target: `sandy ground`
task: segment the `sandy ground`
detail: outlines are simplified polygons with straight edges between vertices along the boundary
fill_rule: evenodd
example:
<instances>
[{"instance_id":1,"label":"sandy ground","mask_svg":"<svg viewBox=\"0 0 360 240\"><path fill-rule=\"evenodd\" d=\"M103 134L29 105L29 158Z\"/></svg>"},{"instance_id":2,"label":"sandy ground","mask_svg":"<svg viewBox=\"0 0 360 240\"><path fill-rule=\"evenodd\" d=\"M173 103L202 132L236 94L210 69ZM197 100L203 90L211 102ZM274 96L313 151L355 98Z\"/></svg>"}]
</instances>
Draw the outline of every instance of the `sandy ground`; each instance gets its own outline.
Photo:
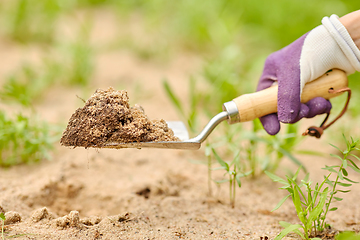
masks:
<instances>
[{"instance_id":1,"label":"sandy ground","mask_svg":"<svg viewBox=\"0 0 360 240\"><path fill-rule=\"evenodd\" d=\"M208 197L207 178L207 166L192 164L189 159L204 159L203 149L196 151L149 149L100 150L79 148L73 149L62 147L56 142L56 150L51 161L45 161L40 164L18 166L0 170L0 206L15 219L19 214L21 221L5 225L5 236L19 235L18 239L183 239L259 239L266 236L271 239L281 231L278 221L284 220L295 223L297 219L291 201L287 201L282 208L274 212L270 211L286 193L278 189L281 185L274 184L267 176L261 176L255 179L245 179L242 188L237 189L235 208L230 208L227 185L222 185L219 189L213 186L214 196ZM144 103L145 109L149 115L165 118L176 118L176 114L162 92L158 75L164 74L173 79L181 78L171 65L164 69L157 69L143 62L142 73L154 81L148 87L151 94ZM50 91L43 104L38 105L39 113L46 119L53 122L62 118L64 123L74 110L79 100L76 96L78 89L72 89L66 94L62 94L64 89L58 88ZM336 230L360 230L360 210L358 206L360 195L360 186L355 185L350 193L346 195L338 211L329 214L329 221ZM321 180L323 173L320 168L326 164L333 164L335 160L316 157L300 157L310 171L314 180ZM330 140L325 138L321 140L307 138L303 143L303 148L314 149L321 147L326 151L330 151L326 144ZM135 68L139 63L128 58L129 64ZM144 73L147 67L153 71L154 76ZM290 167L295 168L284 159L284 167ZM189 67L184 69L183 75L193 69ZM98 85L111 85L112 81ZM129 67L123 73L129 74Z\"/></svg>"},{"instance_id":2,"label":"sandy ground","mask_svg":"<svg viewBox=\"0 0 360 240\"><path fill-rule=\"evenodd\" d=\"M296 213L289 199L278 211L270 212L287 192L277 189L281 186L273 183L267 176L263 175L254 179L248 178L243 181L243 186L237 190L235 208L230 208L227 184L217 188L213 183L213 196L208 197L207 176L207 166L193 164L190 160L205 160L203 148L197 151L150 149L125 149L121 150L103 149L99 150L78 148L74 149L62 147L57 141L52 159L38 164L17 166L7 169L0 169L0 205L7 214L4 237L16 236L16 239L258 239L273 238L283 229L278 225L279 220L297 223ZM41 117L51 122L65 124L77 107L83 103L75 96L78 95L87 99L96 88L106 88L110 86L128 89L130 98L142 105L150 118L178 119L176 112L167 99L161 85L162 78L166 77L182 96L185 102L187 87L186 83L189 75L198 71L201 64L196 57L186 55L178 57L164 65L141 61L127 51L98 55L96 62L95 80L92 91L87 93L83 89L58 87L49 90L43 101L37 105L36 109ZM338 210L328 215L329 223L337 230L360 230L360 209L357 202L360 197L360 186L354 185L351 193L346 194ZM310 171L313 181L320 181L325 173L320 169L326 164L334 164L335 159L327 158L298 156ZM326 134L322 140L308 138L302 144L302 148L331 152L328 144L331 140ZM14 47L1 45L3 58L16 62L20 62L18 55L29 54ZM1 64L0 73L5 74L16 68L12 65ZM286 167L297 169L285 159L278 172L283 173ZM354 173L350 172L354 180L360 180ZM289 235L287 239L296 239L296 235Z\"/></svg>"}]
</instances>

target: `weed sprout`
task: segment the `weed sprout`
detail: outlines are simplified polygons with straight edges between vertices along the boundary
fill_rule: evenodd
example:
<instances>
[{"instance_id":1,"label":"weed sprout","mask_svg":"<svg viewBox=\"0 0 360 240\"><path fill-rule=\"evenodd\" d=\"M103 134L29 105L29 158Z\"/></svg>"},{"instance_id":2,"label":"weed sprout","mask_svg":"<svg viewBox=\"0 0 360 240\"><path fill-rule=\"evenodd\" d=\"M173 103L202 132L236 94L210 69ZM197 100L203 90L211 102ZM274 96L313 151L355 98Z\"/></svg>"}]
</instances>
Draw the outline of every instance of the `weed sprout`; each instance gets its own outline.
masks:
<instances>
[{"instance_id":1,"label":"weed sprout","mask_svg":"<svg viewBox=\"0 0 360 240\"><path fill-rule=\"evenodd\" d=\"M357 146L358 144L358 140L354 141L353 139L347 140L344 135L344 139L346 144L346 149L342 151L337 147L333 145L332 146L341 152L341 156L333 154L330 156L337 158L339 160L339 164L332 166L326 166L323 169L329 172L321 183L316 183L314 188L312 182L309 178L309 174L298 184L296 180L301 168L299 168L295 176L284 179L277 176L269 172L265 172L273 181L278 182L284 185L281 189L285 189L290 193L285 197L283 198L273 210L273 211L279 208L285 201L289 197L291 197L299 219L302 224L293 224L283 221L279 224L285 228L275 239L281 239L291 232L294 232L304 239L310 239L311 237L315 237L327 227L326 220L327 214L332 211L336 211L337 207L330 208L332 202L337 201L341 201L344 199L336 196L337 193L346 193L351 191L337 188L342 187L349 188L352 184L357 183L349 178L347 168L352 168L355 172L360 173L360 169L351 157L352 157L360 161L360 158L352 152L360 150ZM329 180L332 175L336 175L335 180ZM303 232L300 231L301 228Z\"/></svg>"},{"instance_id":2,"label":"weed sprout","mask_svg":"<svg viewBox=\"0 0 360 240\"><path fill-rule=\"evenodd\" d=\"M4 166L6 167L22 163L28 163L37 162L43 159L50 159L49 152L53 147L52 144L55 140L51 134L50 127L45 123L31 119L19 113L14 119L10 119L4 112L0 111L0 166Z\"/></svg>"}]
</instances>

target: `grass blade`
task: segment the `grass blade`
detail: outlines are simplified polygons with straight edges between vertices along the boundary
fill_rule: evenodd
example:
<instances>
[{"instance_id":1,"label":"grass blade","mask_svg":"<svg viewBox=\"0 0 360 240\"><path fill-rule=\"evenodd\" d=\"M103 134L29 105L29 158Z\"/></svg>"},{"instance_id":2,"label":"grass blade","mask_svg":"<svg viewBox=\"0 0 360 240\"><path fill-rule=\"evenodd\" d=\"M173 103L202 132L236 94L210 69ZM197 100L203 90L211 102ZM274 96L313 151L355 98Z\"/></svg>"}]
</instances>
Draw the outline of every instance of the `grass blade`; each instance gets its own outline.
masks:
<instances>
[{"instance_id":1,"label":"grass blade","mask_svg":"<svg viewBox=\"0 0 360 240\"><path fill-rule=\"evenodd\" d=\"M291 225L287 226L284 230L282 230L280 234L276 236L274 240L280 240L285 237L285 236L291 232L293 232L297 233L301 231L295 231L301 228L303 227L299 224L293 224L295 225Z\"/></svg>"},{"instance_id":2,"label":"grass blade","mask_svg":"<svg viewBox=\"0 0 360 240\"><path fill-rule=\"evenodd\" d=\"M349 182L354 183L359 183L359 182L354 181L346 177L343 178Z\"/></svg>"},{"instance_id":3,"label":"grass blade","mask_svg":"<svg viewBox=\"0 0 360 240\"><path fill-rule=\"evenodd\" d=\"M229 171L229 167L228 163L227 163L223 160L221 158L217 153L215 150L215 149L212 148L212 151L216 159L221 166L225 168L227 172Z\"/></svg>"},{"instance_id":4,"label":"grass blade","mask_svg":"<svg viewBox=\"0 0 360 240\"><path fill-rule=\"evenodd\" d=\"M182 107L181 101L179 99L175 94L172 89L170 85L167 80L163 80L163 86L167 94L171 101L182 115L183 116L185 116L185 113Z\"/></svg>"},{"instance_id":5,"label":"grass blade","mask_svg":"<svg viewBox=\"0 0 360 240\"><path fill-rule=\"evenodd\" d=\"M344 187L349 187L353 185L351 184L339 182L337 184Z\"/></svg>"},{"instance_id":6,"label":"grass blade","mask_svg":"<svg viewBox=\"0 0 360 240\"><path fill-rule=\"evenodd\" d=\"M317 206L313 209L309 215L308 222L307 230L311 228L311 224L315 221L323 210L323 208L325 204L327 197L328 192L328 188L325 188L323 192L321 193L320 200Z\"/></svg>"},{"instance_id":7,"label":"grass blade","mask_svg":"<svg viewBox=\"0 0 360 240\"><path fill-rule=\"evenodd\" d=\"M289 183L285 180L283 178L279 177L274 174L267 171L265 171L265 172L273 181L281 183L285 185L289 185Z\"/></svg>"},{"instance_id":8,"label":"grass blade","mask_svg":"<svg viewBox=\"0 0 360 240\"><path fill-rule=\"evenodd\" d=\"M275 207L275 208L270 211L272 212L276 210L286 201L289 196L291 196L291 194L289 194L286 196L281 200L280 201Z\"/></svg>"}]
</instances>

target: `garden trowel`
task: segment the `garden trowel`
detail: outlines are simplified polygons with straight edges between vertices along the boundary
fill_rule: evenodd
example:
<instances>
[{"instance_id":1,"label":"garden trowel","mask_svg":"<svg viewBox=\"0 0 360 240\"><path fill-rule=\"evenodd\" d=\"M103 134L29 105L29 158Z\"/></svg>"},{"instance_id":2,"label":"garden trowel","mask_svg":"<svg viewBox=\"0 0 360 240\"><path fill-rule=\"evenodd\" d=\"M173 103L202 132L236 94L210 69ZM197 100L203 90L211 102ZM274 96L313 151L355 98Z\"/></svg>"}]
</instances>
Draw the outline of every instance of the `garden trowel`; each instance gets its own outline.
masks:
<instances>
[{"instance_id":1,"label":"garden trowel","mask_svg":"<svg viewBox=\"0 0 360 240\"><path fill-rule=\"evenodd\" d=\"M189 139L188 131L183 123L179 121L175 121L167 122L169 127L174 131L174 135L178 137L181 141L169 141L125 143L119 143L113 142L105 144L104 148L113 148L117 149L126 148L154 148L177 149L182 149L195 150L200 148L202 144L218 124L225 120L230 124L241 122L247 122L266 115L277 112L277 96L278 86L275 85L267 89L254 93L242 95L230 101L223 104L223 111L214 116L200 133L199 135L193 138ZM316 97L321 97L328 99L335 97L341 94L343 89L347 89L348 83L346 74L340 70L333 70L328 72L319 78L306 84L302 92L301 98L301 102L305 103ZM309 128L308 132L311 136L311 131L318 131ZM343 111L344 113L347 106L347 103Z\"/></svg>"}]
</instances>

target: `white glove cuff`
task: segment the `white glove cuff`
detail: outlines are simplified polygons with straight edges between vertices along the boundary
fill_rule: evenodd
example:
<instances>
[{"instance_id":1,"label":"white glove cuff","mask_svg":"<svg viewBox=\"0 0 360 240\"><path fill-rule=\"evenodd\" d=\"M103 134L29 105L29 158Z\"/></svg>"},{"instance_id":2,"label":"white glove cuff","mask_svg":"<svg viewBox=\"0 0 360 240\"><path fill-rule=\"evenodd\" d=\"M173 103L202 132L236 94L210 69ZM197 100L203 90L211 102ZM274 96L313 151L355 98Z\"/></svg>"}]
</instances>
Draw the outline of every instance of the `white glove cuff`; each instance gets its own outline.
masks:
<instances>
[{"instance_id":1,"label":"white glove cuff","mask_svg":"<svg viewBox=\"0 0 360 240\"><path fill-rule=\"evenodd\" d=\"M345 71L348 75L360 70L360 51L355 44L346 29L341 23L336 15L333 15L329 18L325 16L322 20L323 24L310 31L306 37L301 51L300 62L300 78L301 90L307 82L309 82L319 77L329 70L335 68Z\"/></svg>"},{"instance_id":2,"label":"white glove cuff","mask_svg":"<svg viewBox=\"0 0 360 240\"><path fill-rule=\"evenodd\" d=\"M324 26L337 43L348 59L355 71L360 71L360 50L359 50L346 29L338 19L340 18L337 15L333 14L330 18L326 17L325 16L322 20L323 27Z\"/></svg>"}]
</instances>

